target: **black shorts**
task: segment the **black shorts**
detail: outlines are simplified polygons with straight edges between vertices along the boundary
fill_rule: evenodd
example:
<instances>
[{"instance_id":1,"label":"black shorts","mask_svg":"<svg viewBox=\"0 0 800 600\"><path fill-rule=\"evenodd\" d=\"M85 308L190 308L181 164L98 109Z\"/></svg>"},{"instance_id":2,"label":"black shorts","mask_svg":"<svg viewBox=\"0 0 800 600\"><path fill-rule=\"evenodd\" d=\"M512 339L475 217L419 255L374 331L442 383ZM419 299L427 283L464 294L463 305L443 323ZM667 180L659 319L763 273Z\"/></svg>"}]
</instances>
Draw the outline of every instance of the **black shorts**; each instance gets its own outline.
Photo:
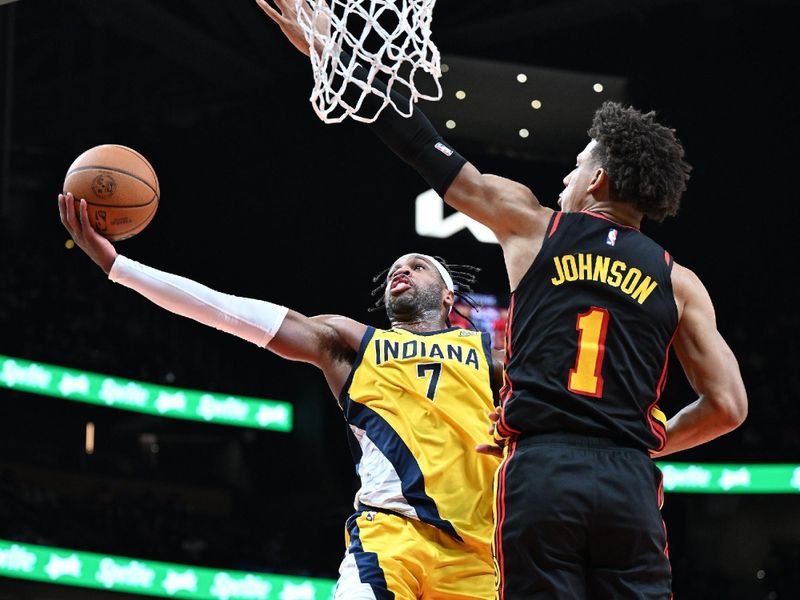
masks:
<instances>
[{"instance_id":1,"label":"black shorts","mask_svg":"<svg viewBox=\"0 0 800 600\"><path fill-rule=\"evenodd\" d=\"M660 512L663 496L661 473L646 453L638 449L622 447L609 440L576 436L548 434L544 436L531 436L511 441L506 459L497 472L496 491L496 530L493 542L497 572L498 600L576 600L627 599L668 600L671 596L671 575L664 524Z\"/></svg>"}]
</instances>

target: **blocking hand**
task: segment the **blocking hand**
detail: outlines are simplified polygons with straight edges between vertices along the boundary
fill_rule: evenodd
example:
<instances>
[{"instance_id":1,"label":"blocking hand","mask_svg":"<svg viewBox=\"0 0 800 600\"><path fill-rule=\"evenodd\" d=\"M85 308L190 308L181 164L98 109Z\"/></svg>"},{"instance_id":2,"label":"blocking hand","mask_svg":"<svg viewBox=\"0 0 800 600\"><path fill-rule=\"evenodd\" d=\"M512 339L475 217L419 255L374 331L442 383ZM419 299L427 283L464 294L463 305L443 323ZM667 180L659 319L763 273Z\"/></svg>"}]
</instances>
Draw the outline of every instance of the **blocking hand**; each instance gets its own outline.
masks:
<instances>
[{"instance_id":1,"label":"blocking hand","mask_svg":"<svg viewBox=\"0 0 800 600\"><path fill-rule=\"evenodd\" d=\"M272 7L267 0L256 0L257 4L271 19L277 23L283 33L296 48L306 56L310 56L309 44L302 29L298 23L298 0L273 0L279 11ZM315 30L325 37L330 36L330 19L324 11L319 11L314 22ZM299 10L303 12L307 21L311 18L313 11L306 1L301 0ZM321 0L320 5L327 8L325 2Z\"/></svg>"}]
</instances>

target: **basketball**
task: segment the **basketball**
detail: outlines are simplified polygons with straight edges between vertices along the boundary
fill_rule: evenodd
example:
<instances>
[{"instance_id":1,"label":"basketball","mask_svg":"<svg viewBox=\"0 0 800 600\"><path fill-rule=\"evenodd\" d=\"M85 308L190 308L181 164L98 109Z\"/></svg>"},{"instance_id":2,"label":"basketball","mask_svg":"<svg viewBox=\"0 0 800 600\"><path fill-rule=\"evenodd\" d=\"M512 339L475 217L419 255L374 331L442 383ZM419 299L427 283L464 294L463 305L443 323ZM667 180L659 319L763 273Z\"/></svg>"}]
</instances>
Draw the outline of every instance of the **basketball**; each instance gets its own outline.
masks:
<instances>
[{"instance_id":1,"label":"basketball","mask_svg":"<svg viewBox=\"0 0 800 600\"><path fill-rule=\"evenodd\" d=\"M68 168L63 187L64 194L71 192L76 200L86 199L89 219L97 232L111 241L117 241L129 238L141 232L151 221L157 209L160 198L160 187L155 171L150 163L143 155L129 147L115 144L103 144L91 148L80 154Z\"/></svg>"}]
</instances>

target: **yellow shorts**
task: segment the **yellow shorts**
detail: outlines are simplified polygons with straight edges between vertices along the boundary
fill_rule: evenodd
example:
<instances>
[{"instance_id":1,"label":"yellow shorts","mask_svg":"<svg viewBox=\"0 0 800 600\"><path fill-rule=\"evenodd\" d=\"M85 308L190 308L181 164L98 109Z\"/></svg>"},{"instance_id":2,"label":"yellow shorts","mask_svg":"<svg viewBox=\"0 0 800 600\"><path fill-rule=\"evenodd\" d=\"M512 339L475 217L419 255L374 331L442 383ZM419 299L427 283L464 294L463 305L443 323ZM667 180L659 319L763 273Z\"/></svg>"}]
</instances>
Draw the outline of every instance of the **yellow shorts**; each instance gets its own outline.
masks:
<instances>
[{"instance_id":1,"label":"yellow shorts","mask_svg":"<svg viewBox=\"0 0 800 600\"><path fill-rule=\"evenodd\" d=\"M397 515L372 511L362 511L355 514L347 521L345 532L347 551L339 570L339 575L334 600L411 600L493 600L495 587L494 570L490 546L476 547L458 541L431 525Z\"/></svg>"}]
</instances>

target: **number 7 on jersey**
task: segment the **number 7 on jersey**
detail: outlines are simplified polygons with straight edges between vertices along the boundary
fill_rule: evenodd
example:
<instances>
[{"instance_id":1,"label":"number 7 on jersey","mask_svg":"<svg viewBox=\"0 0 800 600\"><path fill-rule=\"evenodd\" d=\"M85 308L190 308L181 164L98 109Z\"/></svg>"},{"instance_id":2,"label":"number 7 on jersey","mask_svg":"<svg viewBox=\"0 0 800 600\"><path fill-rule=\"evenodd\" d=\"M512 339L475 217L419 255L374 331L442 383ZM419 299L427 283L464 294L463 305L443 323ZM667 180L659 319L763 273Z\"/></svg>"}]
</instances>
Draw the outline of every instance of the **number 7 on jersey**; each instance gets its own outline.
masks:
<instances>
[{"instance_id":1,"label":"number 7 on jersey","mask_svg":"<svg viewBox=\"0 0 800 600\"><path fill-rule=\"evenodd\" d=\"M430 373L430 378L427 389L426 395L432 402L435 398L436 390L438 384L442 366L441 363L422 363L417 365L417 374L418 378L424 378L429 371Z\"/></svg>"}]
</instances>

